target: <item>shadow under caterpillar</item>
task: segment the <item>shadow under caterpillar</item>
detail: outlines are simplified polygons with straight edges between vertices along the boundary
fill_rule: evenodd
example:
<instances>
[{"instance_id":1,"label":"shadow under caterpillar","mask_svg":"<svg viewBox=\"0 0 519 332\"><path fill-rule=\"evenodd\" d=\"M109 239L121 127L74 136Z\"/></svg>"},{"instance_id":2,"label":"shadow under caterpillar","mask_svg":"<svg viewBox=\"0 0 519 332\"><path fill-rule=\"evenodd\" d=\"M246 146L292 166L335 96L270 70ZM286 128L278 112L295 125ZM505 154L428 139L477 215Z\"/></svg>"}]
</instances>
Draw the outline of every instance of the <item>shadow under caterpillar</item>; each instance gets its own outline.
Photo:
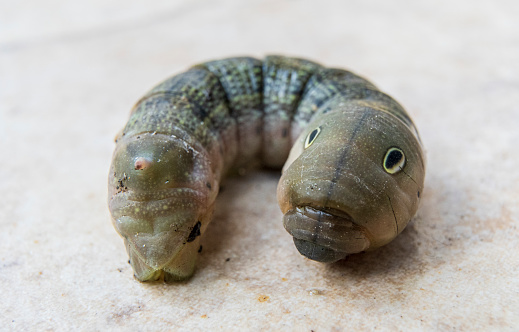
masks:
<instances>
[{"instance_id":1,"label":"shadow under caterpillar","mask_svg":"<svg viewBox=\"0 0 519 332\"><path fill-rule=\"evenodd\" d=\"M117 139L109 176L109 206L115 228L124 239L135 276L139 281L187 279L194 273L200 238L212 217L215 200L221 179L230 170L258 160L267 167L283 168L277 191L278 202L284 215L283 222L301 255L322 262L334 262L354 253L375 249L390 242L403 230L416 211L424 185L425 163L419 135L410 117L396 101L366 80L346 70L327 68L307 60L278 56L269 56L262 60L246 57L231 58L203 63L164 81L147 93L135 106L126 125Z\"/></svg>"}]
</instances>

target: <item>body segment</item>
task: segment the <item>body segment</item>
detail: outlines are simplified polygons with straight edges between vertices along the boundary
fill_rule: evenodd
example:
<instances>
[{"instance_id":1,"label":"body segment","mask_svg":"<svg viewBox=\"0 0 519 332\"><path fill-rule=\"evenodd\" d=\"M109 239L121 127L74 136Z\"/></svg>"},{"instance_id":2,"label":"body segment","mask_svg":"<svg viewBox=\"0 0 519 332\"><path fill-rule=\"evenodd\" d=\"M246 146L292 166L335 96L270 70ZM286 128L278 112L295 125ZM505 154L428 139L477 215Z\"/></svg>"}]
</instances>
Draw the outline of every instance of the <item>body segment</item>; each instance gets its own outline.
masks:
<instances>
[{"instance_id":1,"label":"body segment","mask_svg":"<svg viewBox=\"0 0 519 332\"><path fill-rule=\"evenodd\" d=\"M425 168L423 154L416 129L410 118L400 105L365 79L345 70L325 68L311 61L277 56L271 56L262 61L251 58L231 58L204 63L161 83L142 98L133 109L129 120L117 142L110 172L109 187L109 204L115 228L124 238L136 278L142 281L155 280L162 275L167 279L184 279L193 274L200 238L211 219L215 200L221 178L233 167L240 167L256 160L269 167L280 167L285 163L277 192L279 204L284 214L284 226L293 237L297 249L308 258L324 262L333 262L349 254L377 248L389 242L403 230L416 211L423 186Z\"/></svg>"}]
</instances>

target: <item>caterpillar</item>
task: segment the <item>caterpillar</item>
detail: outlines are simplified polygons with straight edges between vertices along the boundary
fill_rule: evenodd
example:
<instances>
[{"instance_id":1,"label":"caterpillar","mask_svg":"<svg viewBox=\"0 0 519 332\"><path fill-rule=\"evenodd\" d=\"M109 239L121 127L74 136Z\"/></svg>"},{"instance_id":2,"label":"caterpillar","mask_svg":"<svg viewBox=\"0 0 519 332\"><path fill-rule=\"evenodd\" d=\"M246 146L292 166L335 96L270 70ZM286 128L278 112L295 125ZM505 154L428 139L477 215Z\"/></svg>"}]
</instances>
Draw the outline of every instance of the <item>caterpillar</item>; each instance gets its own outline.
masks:
<instances>
[{"instance_id":1,"label":"caterpillar","mask_svg":"<svg viewBox=\"0 0 519 332\"><path fill-rule=\"evenodd\" d=\"M309 259L321 262L336 262L350 254L373 250L390 242L404 229L417 210L424 184L425 164L420 138L413 122L401 105L367 80L349 71L324 67L312 61L282 56L268 56L263 60L247 57L236 57L202 63L159 84L138 101L132 110L128 122L118 136L109 173L109 206L114 227L123 238L135 276L139 281L167 280L183 280L193 275L201 237L211 219L220 182L229 171L257 161L269 168L283 168L277 190L277 198L283 214L283 225L291 236L298 251Z\"/></svg>"}]
</instances>

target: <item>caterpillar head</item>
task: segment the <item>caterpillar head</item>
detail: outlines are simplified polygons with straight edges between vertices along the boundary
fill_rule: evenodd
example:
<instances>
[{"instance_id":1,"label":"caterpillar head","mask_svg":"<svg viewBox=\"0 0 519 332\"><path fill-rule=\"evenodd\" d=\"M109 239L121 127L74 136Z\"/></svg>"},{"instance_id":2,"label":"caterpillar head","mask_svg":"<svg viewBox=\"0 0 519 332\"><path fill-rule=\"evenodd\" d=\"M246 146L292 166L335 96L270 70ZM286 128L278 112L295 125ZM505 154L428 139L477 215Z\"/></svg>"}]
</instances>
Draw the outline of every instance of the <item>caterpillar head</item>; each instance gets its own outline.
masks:
<instances>
[{"instance_id":1,"label":"caterpillar head","mask_svg":"<svg viewBox=\"0 0 519 332\"><path fill-rule=\"evenodd\" d=\"M422 153L418 140L402 122L376 105L365 102L349 102L336 105L316 117L301 134L291 151L278 186L278 201L284 216L284 226L293 237L295 245L302 255L314 260L324 262L334 262L350 254L374 249L388 243L402 231L416 211L424 180L424 165Z\"/></svg>"},{"instance_id":2,"label":"caterpillar head","mask_svg":"<svg viewBox=\"0 0 519 332\"><path fill-rule=\"evenodd\" d=\"M218 190L214 175L207 161L207 156L188 145L185 141L169 135L146 133L123 138L119 141L113 157L109 178L109 206L115 228L124 239L136 278L142 281L155 280L164 275L165 279L184 279L192 275L195 265L196 253L199 249L199 235L203 233L211 217L214 200Z\"/></svg>"}]
</instances>

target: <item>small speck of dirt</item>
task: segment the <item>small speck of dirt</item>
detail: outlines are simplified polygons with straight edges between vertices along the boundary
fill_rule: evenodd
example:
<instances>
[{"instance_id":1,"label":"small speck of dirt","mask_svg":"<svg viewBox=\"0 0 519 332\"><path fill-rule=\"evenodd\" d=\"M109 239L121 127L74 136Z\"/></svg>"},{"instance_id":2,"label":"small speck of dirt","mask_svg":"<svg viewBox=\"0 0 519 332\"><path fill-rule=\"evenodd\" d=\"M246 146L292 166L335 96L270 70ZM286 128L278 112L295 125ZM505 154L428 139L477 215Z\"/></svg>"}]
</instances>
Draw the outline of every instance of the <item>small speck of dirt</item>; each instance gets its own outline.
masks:
<instances>
[{"instance_id":1,"label":"small speck of dirt","mask_svg":"<svg viewBox=\"0 0 519 332\"><path fill-rule=\"evenodd\" d=\"M325 291L321 289L312 288L314 289L309 289L308 291L309 295L324 295L325 293Z\"/></svg>"},{"instance_id":2,"label":"small speck of dirt","mask_svg":"<svg viewBox=\"0 0 519 332\"><path fill-rule=\"evenodd\" d=\"M258 301L260 302L264 302L269 301L270 297L266 295L261 295L258 297Z\"/></svg>"}]
</instances>

